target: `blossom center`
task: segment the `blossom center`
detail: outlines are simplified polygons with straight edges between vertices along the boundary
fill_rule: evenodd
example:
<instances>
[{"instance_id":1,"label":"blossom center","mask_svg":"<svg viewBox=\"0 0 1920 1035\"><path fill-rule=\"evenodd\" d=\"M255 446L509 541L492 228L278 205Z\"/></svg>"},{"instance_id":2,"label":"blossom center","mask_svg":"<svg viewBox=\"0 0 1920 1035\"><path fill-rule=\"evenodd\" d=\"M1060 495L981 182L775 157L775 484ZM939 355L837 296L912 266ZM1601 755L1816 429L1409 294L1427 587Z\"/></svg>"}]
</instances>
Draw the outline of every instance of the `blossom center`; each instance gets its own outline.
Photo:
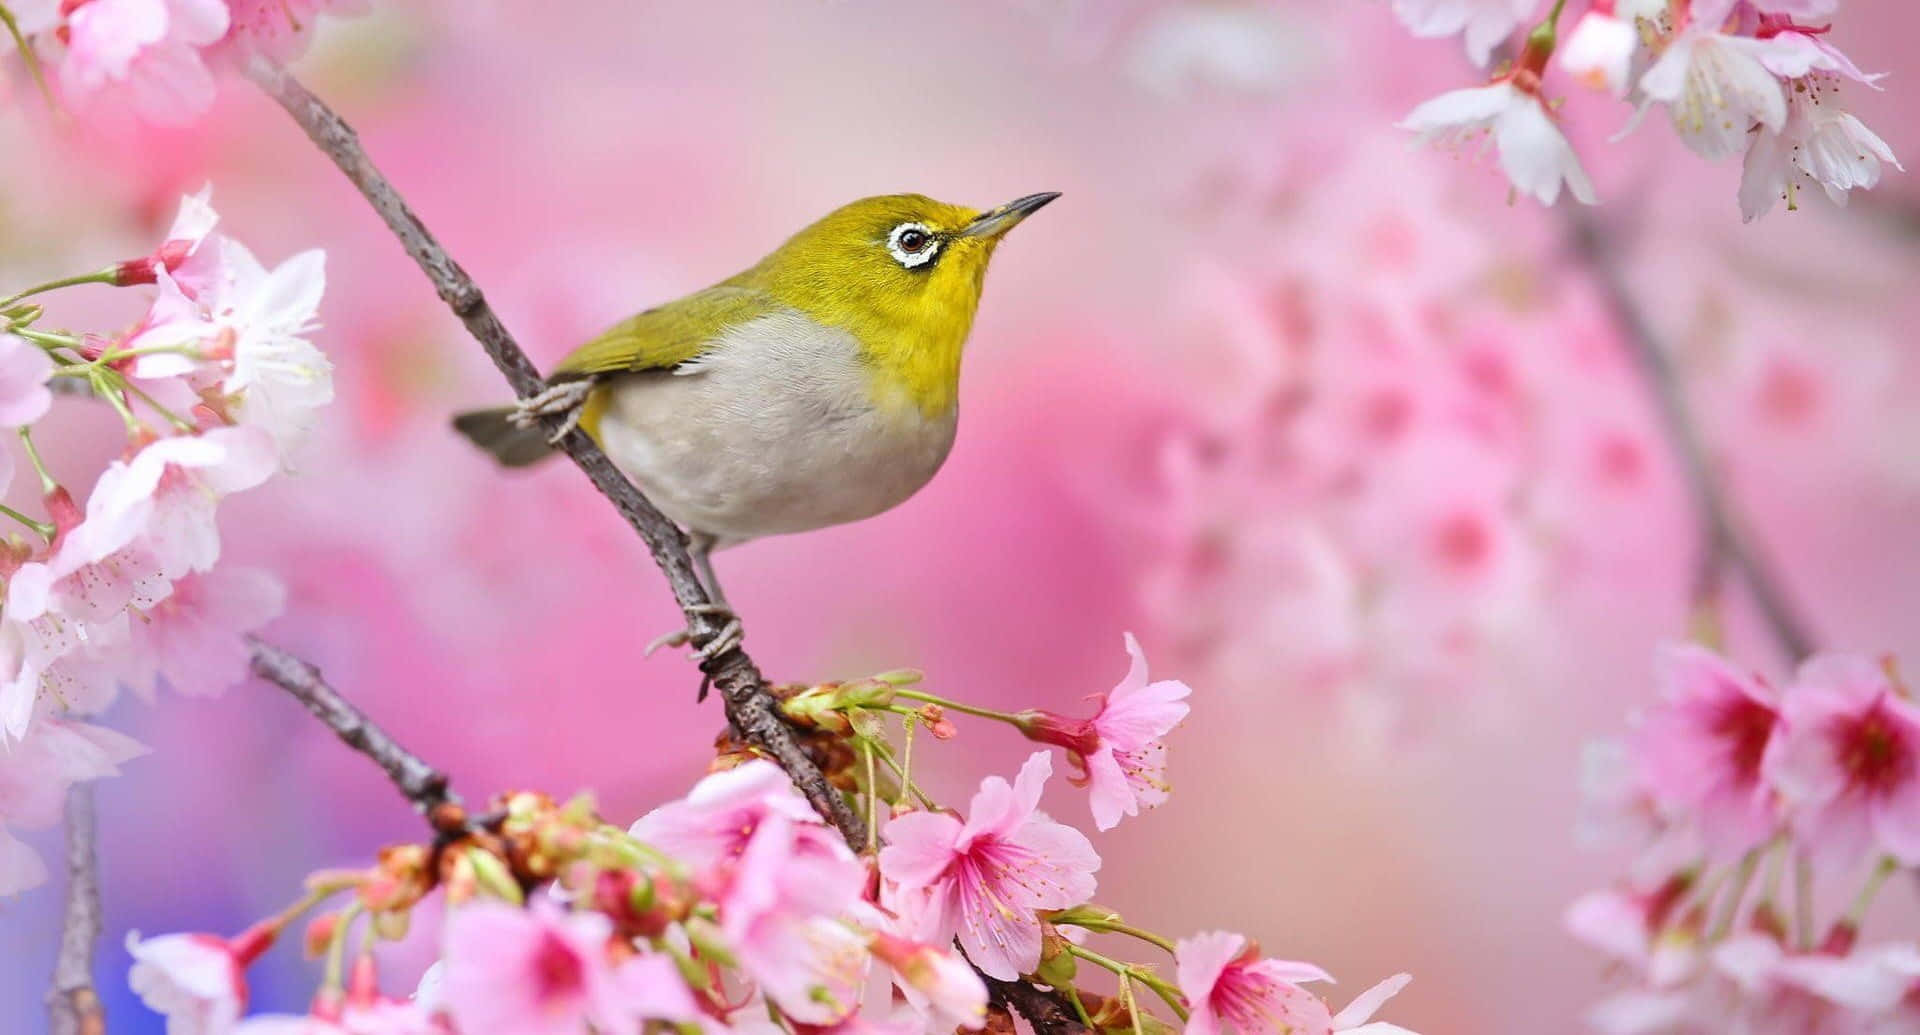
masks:
<instances>
[{"instance_id":1,"label":"blossom center","mask_svg":"<svg viewBox=\"0 0 1920 1035\"><path fill-rule=\"evenodd\" d=\"M1839 722L1834 732L1840 762L1853 785L1868 793L1881 794L1889 792L1913 775L1916 761L1907 742L1894 727L1894 722L1882 703L1878 702L1865 716Z\"/></svg>"},{"instance_id":2,"label":"blossom center","mask_svg":"<svg viewBox=\"0 0 1920 1035\"><path fill-rule=\"evenodd\" d=\"M1730 696L1714 719L1711 731L1726 745L1728 759L1742 786L1757 781L1762 758L1776 721L1776 716L1773 710L1731 687L1724 690Z\"/></svg>"},{"instance_id":3,"label":"blossom center","mask_svg":"<svg viewBox=\"0 0 1920 1035\"><path fill-rule=\"evenodd\" d=\"M569 945L554 932L543 932L533 958L532 966L536 995L539 1001L548 1003L573 997L579 993L585 984L585 970L582 961Z\"/></svg>"}]
</instances>

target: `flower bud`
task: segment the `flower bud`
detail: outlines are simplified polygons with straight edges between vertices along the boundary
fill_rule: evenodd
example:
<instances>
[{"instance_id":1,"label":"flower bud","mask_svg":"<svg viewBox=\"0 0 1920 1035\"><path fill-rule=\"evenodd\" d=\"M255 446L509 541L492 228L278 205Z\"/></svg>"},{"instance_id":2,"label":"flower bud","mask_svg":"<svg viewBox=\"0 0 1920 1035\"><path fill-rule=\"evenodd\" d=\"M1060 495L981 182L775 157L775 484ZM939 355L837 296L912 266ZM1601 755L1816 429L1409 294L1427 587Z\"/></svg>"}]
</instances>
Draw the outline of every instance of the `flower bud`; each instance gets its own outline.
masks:
<instances>
[{"instance_id":1,"label":"flower bud","mask_svg":"<svg viewBox=\"0 0 1920 1035\"><path fill-rule=\"evenodd\" d=\"M490 895L517 905L524 903L524 894L520 885L504 862L496 854L477 847L469 847L462 853L464 858L472 867L478 887Z\"/></svg>"},{"instance_id":2,"label":"flower bud","mask_svg":"<svg viewBox=\"0 0 1920 1035\"><path fill-rule=\"evenodd\" d=\"M334 936L339 924L340 918L337 913L325 913L313 917L306 926L303 937L303 952L306 958L314 959L323 955Z\"/></svg>"}]
</instances>

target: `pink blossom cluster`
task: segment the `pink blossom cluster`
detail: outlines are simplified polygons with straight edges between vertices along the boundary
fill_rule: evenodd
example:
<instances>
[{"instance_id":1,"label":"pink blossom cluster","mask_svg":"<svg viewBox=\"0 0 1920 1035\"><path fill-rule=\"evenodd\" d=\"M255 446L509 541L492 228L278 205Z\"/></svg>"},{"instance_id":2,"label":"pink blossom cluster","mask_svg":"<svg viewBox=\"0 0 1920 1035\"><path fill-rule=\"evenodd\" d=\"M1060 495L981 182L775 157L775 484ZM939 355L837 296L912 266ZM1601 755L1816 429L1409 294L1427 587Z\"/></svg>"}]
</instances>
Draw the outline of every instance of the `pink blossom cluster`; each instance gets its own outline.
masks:
<instances>
[{"instance_id":1,"label":"pink blossom cluster","mask_svg":"<svg viewBox=\"0 0 1920 1035\"><path fill-rule=\"evenodd\" d=\"M1920 869L1920 706L1889 661L1836 653L1809 659L1783 688L1703 647L1673 645L1658 656L1661 701L1641 719L1625 746L1601 750L1592 775L1594 790L1607 815L1638 829L1647 846L1619 886L1582 897L1566 914L1570 931L1621 964L1633 984L1592 1011L1593 1025L1608 1033L1728 1031L1731 1018L1753 1032L1891 1032L1920 1030L1920 946L1911 941L1861 944L1861 930L1877 892L1888 878ZM1815 908L1820 888L1853 889L1847 908L1828 917Z\"/></svg>"},{"instance_id":2,"label":"pink blossom cluster","mask_svg":"<svg viewBox=\"0 0 1920 1035\"><path fill-rule=\"evenodd\" d=\"M0 544L5 593L0 612L0 800L0 895L16 892L44 880L44 867L5 829L48 825L48 808L71 783L107 776L140 749L126 738L70 718L101 713L125 686L150 700L162 683L190 695L216 694L245 677L249 656L240 635L278 616L285 594L266 572L221 565L217 505L226 496L257 486L277 471L332 391L326 358L302 336L313 324L324 282L321 253L308 251L269 272L239 242L213 232L217 219L203 196L187 198L166 242L151 255L0 300L0 421L17 432L39 480L46 519L6 509L17 530ZM51 469L33 444L33 427L52 407L50 380L73 380L121 416L127 436L126 450L96 475L82 507L65 473ZM158 295L138 324L116 335L80 334L48 328L41 306L27 297L72 283L155 284ZM0 452L0 489L15 475L16 456Z\"/></svg>"},{"instance_id":3,"label":"pink blossom cluster","mask_svg":"<svg viewBox=\"0 0 1920 1035\"><path fill-rule=\"evenodd\" d=\"M1738 198L1745 219L1756 219L1782 200L1796 208L1800 194L1816 187L1839 205L1853 189L1876 186L1886 165L1900 166L1888 145L1848 110L1843 85L1873 85L1879 76L1865 74L1825 37L1839 0L1592 0L1563 39L1559 36L1564 0L1537 22L1544 0L1394 0L1394 12L1416 36L1462 36L1470 57L1481 66L1523 26L1532 26L1515 53L1487 85L1450 91L1417 106L1401 124L1427 141L1488 136L1515 191L1551 206L1564 188L1581 202L1593 205L1598 196L1574 149L1558 125L1557 103L1547 93L1543 78L1556 66L1583 83L1636 105L1634 125L1655 106L1663 107L1676 132L1691 150L1711 162L1744 152L1746 161Z\"/></svg>"},{"instance_id":4,"label":"pink blossom cluster","mask_svg":"<svg viewBox=\"0 0 1920 1035\"><path fill-rule=\"evenodd\" d=\"M60 93L68 104L79 109L101 104L128 108L151 123L177 125L190 122L210 107L216 92L215 71L260 56L275 60L289 60L306 48L315 20L324 12L349 15L367 10L367 0L10 0L6 5L32 49L27 58L54 68Z\"/></svg>"},{"instance_id":5,"label":"pink blossom cluster","mask_svg":"<svg viewBox=\"0 0 1920 1035\"><path fill-rule=\"evenodd\" d=\"M1147 793L1146 806L1166 795L1162 769L1142 792L1138 774L1165 754L1162 739L1185 715L1183 683L1148 680L1144 656L1129 636L1130 672L1085 721L1035 711L1006 716L916 691L914 673L789 690L783 704L796 721L846 735L869 766L828 773L849 780L876 826L869 844L850 848L771 762L743 756L622 831L601 821L583 799L560 806L540 794L509 794L482 827L437 846L394 846L369 871L314 874L311 898L231 939L191 933L128 941L135 961L131 985L172 1027L204 1035L461 1033L636 1033L663 1023L712 1032L910 1033L979 1029L989 1021L987 980L1038 982L1099 1030L1167 1030L1151 1003L1158 1002L1193 1035L1325 1035L1346 1031L1391 1035L1406 1031L1371 1016L1409 981L1402 974L1374 986L1338 1012L1305 986L1333 980L1317 966L1269 957L1247 936L1215 930L1176 941L1128 925L1092 900L1102 860L1085 834L1039 811L1053 763L1048 752L1032 754L1013 781L986 776L964 814L937 806L885 743L884 716L956 736L943 717L949 707L1007 723L1070 752L1092 784L1097 822L1130 811L1116 795ZM307 1014L246 1016L246 969L299 914L344 891L350 902L309 922L307 948L331 962ZM353 926L364 916L373 933L406 929L405 916L436 890L447 904L438 957L409 997L383 996L364 945L349 974L343 960ZM1090 934L1130 937L1165 952L1173 975L1085 947ZM1077 978L1082 962L1104 971L1117 993ZM894 767L899 783L883 785L874 778L877 757Z\"/></svg>"}]
</instances>

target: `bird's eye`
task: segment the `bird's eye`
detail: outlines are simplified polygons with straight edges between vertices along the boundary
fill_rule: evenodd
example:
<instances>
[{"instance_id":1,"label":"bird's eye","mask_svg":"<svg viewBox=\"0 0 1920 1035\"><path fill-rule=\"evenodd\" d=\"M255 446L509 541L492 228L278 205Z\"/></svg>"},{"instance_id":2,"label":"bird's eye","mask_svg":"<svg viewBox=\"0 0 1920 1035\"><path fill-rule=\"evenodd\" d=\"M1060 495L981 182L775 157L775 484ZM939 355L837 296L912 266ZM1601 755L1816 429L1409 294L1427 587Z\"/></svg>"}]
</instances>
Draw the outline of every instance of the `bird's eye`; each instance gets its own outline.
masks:
<instances>
[{"instance_id":1,"label":"bird's eye","mask_svg":"<svg viewBox=\"0 0 1920 1035\"><path fill-rule=\"evenodd\" d=\"M888 248L894 259L907 269L925 265L933 259L939 250L940 242L931 229L922 224L910 222L895 226L888 237Z\"/></svg>"}]
</instances>

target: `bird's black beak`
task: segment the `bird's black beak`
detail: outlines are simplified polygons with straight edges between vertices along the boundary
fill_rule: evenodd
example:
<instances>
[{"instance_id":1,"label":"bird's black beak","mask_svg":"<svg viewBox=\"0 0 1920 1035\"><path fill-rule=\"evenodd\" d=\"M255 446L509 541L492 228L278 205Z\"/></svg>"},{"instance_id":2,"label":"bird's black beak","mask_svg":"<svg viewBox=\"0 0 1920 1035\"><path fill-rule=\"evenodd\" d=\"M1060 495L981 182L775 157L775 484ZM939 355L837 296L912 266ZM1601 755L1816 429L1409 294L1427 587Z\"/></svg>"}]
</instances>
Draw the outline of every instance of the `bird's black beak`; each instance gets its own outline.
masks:
<instances>
[{"instance_id":1,"label":"bird's black beak","mask_svg":"<svg viewBox=\"0 0 1920 1035\"><path fill-rule=\"evenodd\" d=\"M961 236L997 239L1032 213L1060 196L1060 192L1043 192L1025 196L982 213L960 232Z\"/></svg>"}]
</instances>

